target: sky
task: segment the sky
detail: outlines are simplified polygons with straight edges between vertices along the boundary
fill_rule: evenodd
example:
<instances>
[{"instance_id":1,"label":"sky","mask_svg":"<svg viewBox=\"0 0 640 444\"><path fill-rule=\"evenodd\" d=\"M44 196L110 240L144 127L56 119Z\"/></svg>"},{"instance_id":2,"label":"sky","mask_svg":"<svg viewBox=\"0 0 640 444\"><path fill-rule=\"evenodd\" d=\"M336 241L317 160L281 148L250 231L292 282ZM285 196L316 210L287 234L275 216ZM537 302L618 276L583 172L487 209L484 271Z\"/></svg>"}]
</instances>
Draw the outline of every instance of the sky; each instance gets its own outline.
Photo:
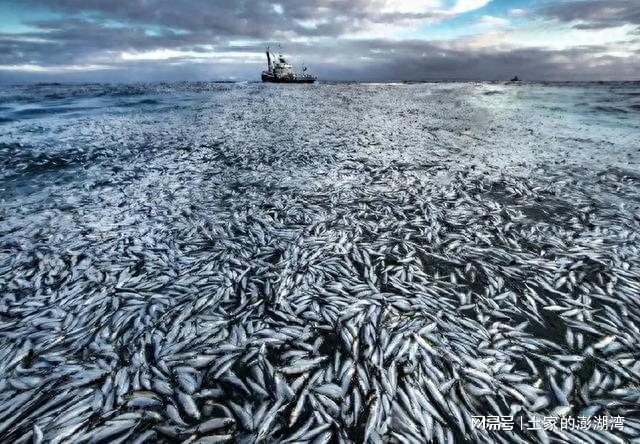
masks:
<instances>
[{"instance_id":1,"label":"sky","mask_svg":"<svg viewBox=\"0 0 640 444\"><path fill-rule=\"evenodd\" d=\"M516 75L526 80L640 80L640 0L214 0L0 0L0 83L57 82L119 82L197 80L257 80L266 65L265 47L286 54L295 65L304 64L322 80L376 81L427 80L504 80Z\"/></svg>"}]
</instances>

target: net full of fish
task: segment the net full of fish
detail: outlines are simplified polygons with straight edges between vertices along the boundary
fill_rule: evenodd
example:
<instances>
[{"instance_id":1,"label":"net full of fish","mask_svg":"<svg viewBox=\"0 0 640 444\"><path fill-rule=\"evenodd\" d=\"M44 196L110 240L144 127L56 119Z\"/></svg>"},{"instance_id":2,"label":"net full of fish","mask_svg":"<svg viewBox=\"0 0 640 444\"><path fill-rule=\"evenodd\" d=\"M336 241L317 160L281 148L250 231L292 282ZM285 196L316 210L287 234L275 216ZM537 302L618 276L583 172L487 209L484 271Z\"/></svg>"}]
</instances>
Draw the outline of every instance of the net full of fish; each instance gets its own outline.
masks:
<instances>
[{"instance_id":1,"label":"net full of fish","mask_svg":"<svg viewBox=\"0 0 640 444\"><path fill-rule=\"evenodd\" d=\"M2 442L282 442L626 442L640 438L640 254L639 176L624 167L640 139L638 127L621 121L588 140L574 136L582 124L562 122L539 111L536 97L554 86L420 85L395 86L319 85L295 89L252 85L179 84L138 86L42 86L2 91L6 108L41 101L52 115L5 119L0 134L3 162L0 228L0 435ZM471 417L488 415L530 419L548 416L624 416L624 430L491 431L474 428ZM523 114L496 103L515 98L533 110ZM65 111L55 112L59 99L46 99L53 89L66 98ZM575 97L578 86L561 91ZM603 139L613 140L603 155ZM608 131L624 129L615 139Z\"/></svg>"}]
</instances>

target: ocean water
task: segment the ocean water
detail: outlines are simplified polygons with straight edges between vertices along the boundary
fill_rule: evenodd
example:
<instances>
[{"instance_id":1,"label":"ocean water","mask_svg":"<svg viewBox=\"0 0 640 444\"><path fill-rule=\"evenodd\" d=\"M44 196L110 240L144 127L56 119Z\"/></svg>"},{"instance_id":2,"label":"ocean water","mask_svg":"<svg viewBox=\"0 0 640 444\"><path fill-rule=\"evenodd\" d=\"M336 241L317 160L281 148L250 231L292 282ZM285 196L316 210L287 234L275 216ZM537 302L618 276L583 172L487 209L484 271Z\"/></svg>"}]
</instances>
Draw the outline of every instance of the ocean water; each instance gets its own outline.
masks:
<instances>
[{"instance_id":1,"label":"ocean water","mask_svg":"<svg viewBox=\"0 0 640 444\"><path fill-rule=\"evenodd\" d=\"M169 84L4 86L0 90L0 435L5 442L176 441L233 442L347 442L494 441L498 438L539 442L573 435L604 440L640 437L637 389L640 379L640 268L640 88L638 83L461 83L266 85L254 83L177 83ZM625 430L486 431L473 426L472 416L511 416L516 420L548 416L624 416Z\"/></svg>"},{"instance_id":2,"label":"ocean water","mask_svg":"<svg viewBox=\"0 0 640 444\"><path fill-rule=\"evenodd\" d=\"M531 167L561 155L572 165L626 165L636 160L640 118L640 94L637 83L537 84L462 83L372 85L364 84L323 84L290 89L251 83L182 83L178 84L124 85L68 85L48 84L29 86L3 87L0 91L0 137L2 160L3 192L25 194L46 190L47 184L83 176L89 170L97 172L99 163L154 162L154 157L175 156L182 148L198 149L200 145L224 142L227 150L247 151L245 162L270 143L278 141L283 149L295 149L302 141L307 149L318 148L316 154L321 157L358 152L362 139L371 136L380 144L381 156L391 158L407 155L400 147L407 143L422 154L431 150L448 149L448 158L442 158L443 164L464 158L478 158L481 152L491 158L478 162L480 167L510 166L513 160L526 160ZM341 151L340 144L351 145Z\"/></svg>"}]
</instances>

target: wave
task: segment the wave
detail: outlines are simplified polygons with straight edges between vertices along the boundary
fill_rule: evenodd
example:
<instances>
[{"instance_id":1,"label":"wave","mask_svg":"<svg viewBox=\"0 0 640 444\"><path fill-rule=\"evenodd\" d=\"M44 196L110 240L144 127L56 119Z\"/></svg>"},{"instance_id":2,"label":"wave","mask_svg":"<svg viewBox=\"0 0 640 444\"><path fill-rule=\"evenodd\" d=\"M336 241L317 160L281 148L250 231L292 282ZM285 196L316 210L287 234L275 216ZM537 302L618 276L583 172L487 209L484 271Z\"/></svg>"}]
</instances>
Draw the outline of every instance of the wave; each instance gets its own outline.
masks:
<instances>
[{"instance_id":1,"label":"wave","mask_svg":"<svg viewBox=\"0 0 640 444\"><path fill-rule=\"evenodd\" d=\"M621 107L600 105L594 107L594 110L606 113L615 114L628 114L629 110L626 109Z\"/></svg>"},{"instance_id":2,"label":"wave","mask_svg":"<svg viewBox=\"0 0 640 444\"><path fill-rule=\"evenodd\" d=\"M130 102L123 102L118 105L121 107L133 107L149 105L159 105L163 103L159 100L153 99L144 99L142 100Z\"/></svg>"},{"instance_id":3,"label":"wave","mask_svg":"<svg viewBox=\"0 0 640 444\"><path fill-rule=\"evenodd\" d=\"M15 117L22 119L45 117L51 115L88 111L96 109L96 107L80 106L65 106L61 107L29 108L15 111L11 114Z\"/></svg>"}]
</instances>

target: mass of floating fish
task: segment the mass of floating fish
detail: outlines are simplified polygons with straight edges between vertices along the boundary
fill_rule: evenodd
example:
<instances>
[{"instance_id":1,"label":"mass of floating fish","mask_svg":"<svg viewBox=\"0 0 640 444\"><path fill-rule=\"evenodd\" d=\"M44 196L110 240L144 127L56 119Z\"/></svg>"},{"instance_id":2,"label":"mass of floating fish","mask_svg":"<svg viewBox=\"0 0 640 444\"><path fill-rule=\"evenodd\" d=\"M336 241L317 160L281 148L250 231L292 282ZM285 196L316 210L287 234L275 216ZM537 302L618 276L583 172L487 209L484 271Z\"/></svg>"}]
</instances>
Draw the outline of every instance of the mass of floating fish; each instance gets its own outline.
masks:
<instances>
[{"instance_id":1,"label":"mass of floating fish","mask_svg":"<svg viewBox=\"0 0 640 444\"><path fill-rule=\"evenodd\" d=\"M538 116L538 126L523 127L532 116L512 123L510 111L480 106L520 87L512 86L483 97L487 85L319 85L294 89L253 85L186 84L148 87L50 86L4 93L3 102L21 104L22 117L6 117L0 129L3 173L0 210L0 441L18 443L220 442L283 443L631 442L640 438L640 176L629 169L571 157L576 146L598 154L606 141L565 137L571 128L547 132L555 117ZM481 430L472 422L474 417L500 416L529 421L546 417L602 416L625 418L622 429ZM631 126L621 144L609 143L614 162L638 147L640 130ZM52 115L27 114L38 100L52 109ZM499 147L519 145L513 154Z\"/></svg>"}]
</instances>

